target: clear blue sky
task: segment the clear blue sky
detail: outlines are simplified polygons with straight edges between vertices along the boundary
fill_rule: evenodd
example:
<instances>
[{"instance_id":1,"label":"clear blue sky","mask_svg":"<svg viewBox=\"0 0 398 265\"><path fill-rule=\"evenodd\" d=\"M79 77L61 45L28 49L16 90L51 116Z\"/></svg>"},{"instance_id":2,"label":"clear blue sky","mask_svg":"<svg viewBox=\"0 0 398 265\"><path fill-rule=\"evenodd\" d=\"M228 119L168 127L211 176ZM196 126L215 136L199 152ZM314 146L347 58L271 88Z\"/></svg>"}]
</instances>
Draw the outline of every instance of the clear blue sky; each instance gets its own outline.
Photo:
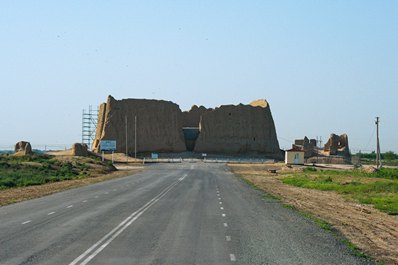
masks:
<instances>
[{"instance_id":1,"label":"clear blue sky","mask_svg":"<svg viewBox=\"0 0 398 265\"><path fill-rule=\"evenodd\" d=\"M89 105L99 105L110 94L117 98L150 98L171 100L185 110L196 104L212 107L224 104L248 103L255 99L264 98L269 101L275 122L281 148L287 148L295 138L322 136L325 141L331 133L348 133L352 151L374 151L374 117L381 116L381 151L398 151L397 131L398 69L398 1L275 1L53 1L39 1L0 1L0 82L1 96L0 147L9 146L22 139L31 141L33 145L52 144L69 144L81 141L81 111Z\"/></svg>"}]
</instances>

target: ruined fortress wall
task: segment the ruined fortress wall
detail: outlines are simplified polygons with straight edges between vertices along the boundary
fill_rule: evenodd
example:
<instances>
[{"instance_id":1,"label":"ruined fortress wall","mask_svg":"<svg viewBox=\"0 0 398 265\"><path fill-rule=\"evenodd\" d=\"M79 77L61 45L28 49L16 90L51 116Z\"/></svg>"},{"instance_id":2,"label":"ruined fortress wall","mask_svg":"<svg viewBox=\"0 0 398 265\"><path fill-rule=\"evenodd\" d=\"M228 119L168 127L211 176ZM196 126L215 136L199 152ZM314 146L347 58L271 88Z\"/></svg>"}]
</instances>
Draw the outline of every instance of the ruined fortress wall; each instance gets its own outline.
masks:
<instances>
[{"instance_id":1,"label":"ruined fortress wall","mask_svg":"<svg viewBox=\"0 0 398 265\"><path fill-rule=\"evenodd\" d=\"M183 127L199 127L200 119L203 114L207 112L212 111L212 109L208 109L203 106L197 107L199 106L193 105L189 111L184 111L183 114Z\"/></svg>"},{"instance_id":2,"label":"ruined fortress wall","mask_svg":"<svg viewBox=\"0 0 398 265\"><path fill-rule=\"evenodd\" d=\"M158 100L131 99L116 100L109 95L107 102L100 106L96 136L93 145L93 151L100 152L100 140L117 140L117 152L126 152L126 133L125 118L127 115L127 146L129 154L134 152L134 138L135 132L134 117L137 116L137 152L182 152L187 150L187 145L196 152L227 154L262 154L282 159L271 111L267 101L261 100L253 102L249 105L227 105L214 109L208 109L202 106L193 106L190 111L183 113L177 104L171 102ZM199 135L197 140L189 137L188 129L184 129L188 138L184 138L183 127L199 127Z\"/></svg>"},{"instance_id":3,"label":"ruined fortress wall","mask_svg":"<svg viewBox=\"0 0 398 265\"><path fill-rule=\"evenodd\" d=\"M134 117L137 116L137 152L181 152L186 150L182 129L183 123L182 113L178 105L168 101L137 99L130 99L116 100L109 95L106 105L101 105L96 135L93 146L95 151L99 152L99 142L102 140L117 140L117 152L125 152L126 148L126 133L125 118L127 115L127 130L128 134L127 141L128 153L134 153L134 140L135 132ZM104 118L101 118L101 111L105 111Z\"/></svg>"},{"instance_id":4,"label":"ruined fortress wall","mask_svg":"<svg viewBox=\"0 0 398 265\"><path fill-rule=\"evenodd\" d=\"M225 105L208 112L203 113L200 123L200 134L193 151L200 152L236 154L255 153L261 153L280 158L281 155L276 133L275 127L269 105L266 100L260 100L251 103L250 105Z\"/></svg>"},{"instance_id":5,"label":"ruined fortress wall","mask_svg":"<svg viewBox=\"0 0 398 265\"><path fill-rule=\"evenodd\" d=\"M106 112L106 103L102 103L100 106L98 114L98 119L96 132L95 139L93 142L92 149L94 150L98 150L99 148L100 140L102 135L105 122Z\"/></svg>"}]
</instances>

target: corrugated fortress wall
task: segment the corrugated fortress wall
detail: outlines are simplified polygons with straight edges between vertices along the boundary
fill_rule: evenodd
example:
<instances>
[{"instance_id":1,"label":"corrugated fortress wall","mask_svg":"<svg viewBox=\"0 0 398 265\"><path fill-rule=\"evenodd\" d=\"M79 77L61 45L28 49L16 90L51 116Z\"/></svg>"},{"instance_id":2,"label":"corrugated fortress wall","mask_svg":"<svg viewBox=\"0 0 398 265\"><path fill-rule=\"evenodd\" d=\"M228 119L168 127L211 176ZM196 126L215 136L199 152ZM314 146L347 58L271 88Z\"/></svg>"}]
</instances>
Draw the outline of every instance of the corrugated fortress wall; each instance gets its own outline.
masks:
<instances>
[{"instance_id":1,"label":"corrugated fortress wall","mask_svg":"<svg viewBox=\"0 0 398 265\"><path fill-rule=\"evenodd\" d=\"M234 154L260 153L279 158L281 156L274 123L268 103L264 100L251 102L251 105L225 105L203 114L200 123L200 134L195 146L195 152L221 153Z\"/></svg>"},{"instance_id":2,"label":"corrugated fortress wall","mask_svg":"<svg viewBox=\"0 0 398 265\"><path fill-rule=\"evenodd\" d=\"M95 151L99 152L99 142L102 140L117 140L117 152L125 153L126 145L129 153L135 152L134 138L136 133L137 139L137 152L181 152L186 150L184 140L182 129L182 113L178 105L171 102L158 100L132 99L115 100L113 97L109 96L105 108L105 113L103 121L98 123L95 142ZM135 116L137 119L137 130L135 133ZM127 140L126 137L126 116L127 118Z\"/></svg>"},{"instance_id":3,"label":"corrugated fortress wall","mask_svg":"<svg viewBox=\"0 0 398 265\"><path fill-rule=\"evenodd\" d=\"M177 104L171 102L158 100L131 99L116 100L109 95L107 103L103 103L100 107L96 137L93 144L93 150L99 152L99 145L101 140L117 140L117 152L126 152L126 126L125 117L127 117L127 148L129 153L134 153L134 139L135 133L134 120L137 116L137 152L182 152L187 150L187 144L191 150L194 145L194 152L230 154L261 154L277 158L282 158L271 112L267 101L261 100L253 102L249 105L227 105L214 109L209 109L194 106L189 112L182 112ZM197 140L184 138L183 127L199 127L200 132Z\"/></svg>"}]
</instances>

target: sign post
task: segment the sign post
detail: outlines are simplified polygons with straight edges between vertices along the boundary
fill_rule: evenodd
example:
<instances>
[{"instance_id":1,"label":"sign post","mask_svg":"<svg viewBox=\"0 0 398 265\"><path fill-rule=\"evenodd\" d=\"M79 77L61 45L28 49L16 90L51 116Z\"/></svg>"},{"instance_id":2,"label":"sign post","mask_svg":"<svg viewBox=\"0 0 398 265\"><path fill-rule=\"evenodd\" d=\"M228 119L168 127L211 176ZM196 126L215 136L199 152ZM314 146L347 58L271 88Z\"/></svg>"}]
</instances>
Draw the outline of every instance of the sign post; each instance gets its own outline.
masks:
<instances>
[{"instance_id":1,"label":"sign post","mask_svg":"<svg viewBox=\"0 0 398 265\"><path fill-rule=\"evenodd\" d=\"M117 147L116 140L101 140L100 145L100 149L102 152L102 161L104 161L104 152L107 151L112 151L112 165L114 162L114 151L116 151L116 145Z\"/></svg>"}]
</instances>

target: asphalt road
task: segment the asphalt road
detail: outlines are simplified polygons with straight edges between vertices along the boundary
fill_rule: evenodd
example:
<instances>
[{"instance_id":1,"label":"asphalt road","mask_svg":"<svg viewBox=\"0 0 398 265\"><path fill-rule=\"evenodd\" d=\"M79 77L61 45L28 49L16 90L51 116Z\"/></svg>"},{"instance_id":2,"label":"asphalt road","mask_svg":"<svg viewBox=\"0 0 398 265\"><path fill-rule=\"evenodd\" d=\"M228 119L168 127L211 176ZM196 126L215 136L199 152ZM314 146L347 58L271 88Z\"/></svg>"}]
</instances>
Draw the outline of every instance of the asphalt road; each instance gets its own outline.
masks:
<instances>
[{"instance_id":1,"label":"asphalt road","mask_svg":"<svg viewBox=\"0 0 398 265\"><path fill-rule=\"evenodd\" d=\"M180 164L158 164L149 166L141 173L131 176L92 185L0 208L0 264L139 264L168 264L172 265L201 264L317 264L373 264L363 259L353 256L347 248L332 235L290 209L285 208L278 202L253 189L231 173L225 165L206 163L182 163Z\"/></svg>"}]
</instances>

